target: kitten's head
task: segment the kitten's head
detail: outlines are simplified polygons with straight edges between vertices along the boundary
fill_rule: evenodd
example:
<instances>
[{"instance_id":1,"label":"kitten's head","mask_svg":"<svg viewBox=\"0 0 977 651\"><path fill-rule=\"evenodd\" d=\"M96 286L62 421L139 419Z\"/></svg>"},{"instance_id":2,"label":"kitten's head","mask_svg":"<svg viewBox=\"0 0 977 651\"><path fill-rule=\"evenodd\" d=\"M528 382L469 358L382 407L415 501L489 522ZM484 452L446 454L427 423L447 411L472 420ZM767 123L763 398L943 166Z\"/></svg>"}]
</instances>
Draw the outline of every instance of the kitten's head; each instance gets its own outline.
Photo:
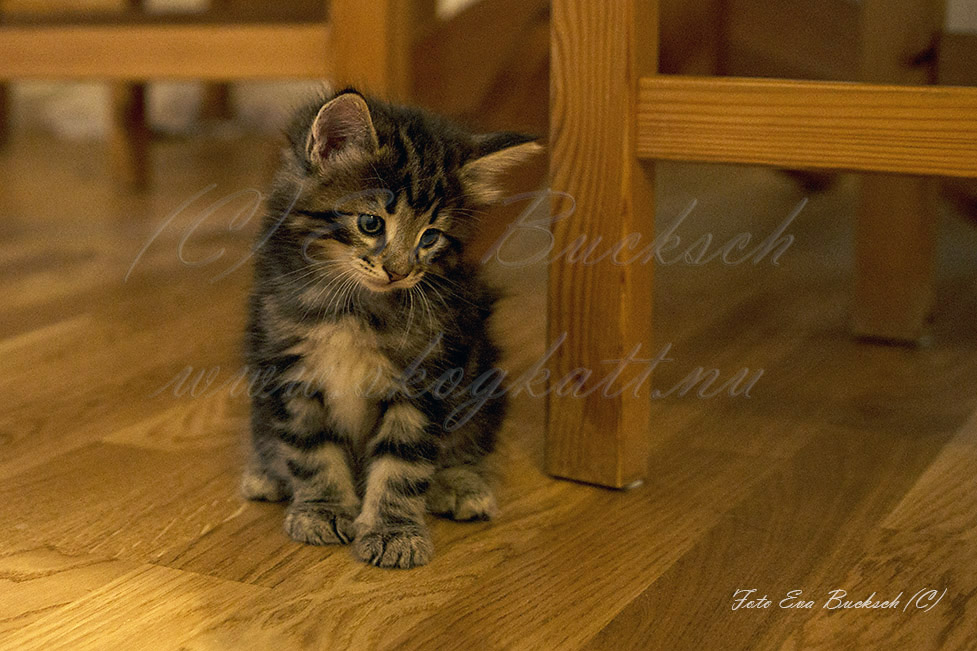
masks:
<instances>
[{"instance_id":1,"label":"kitten's head","mask_svg":"<svg viewBox=\"0 0 977 651\"><path fill-rule=\"evenodd\" d=\"M420 110L387 104L348 90L302 111L291 131L291 186L302 188L282 225L304 242L302 249L307 264L317 267L324 275L340 277L376 293L412 288L428 274L444 274L459 262L464 247L475 231L477 213L501 194L498 183L503 172L543 149L530 137L509 132L475 136L444 120Z\"/></svg>"}]
</instances>

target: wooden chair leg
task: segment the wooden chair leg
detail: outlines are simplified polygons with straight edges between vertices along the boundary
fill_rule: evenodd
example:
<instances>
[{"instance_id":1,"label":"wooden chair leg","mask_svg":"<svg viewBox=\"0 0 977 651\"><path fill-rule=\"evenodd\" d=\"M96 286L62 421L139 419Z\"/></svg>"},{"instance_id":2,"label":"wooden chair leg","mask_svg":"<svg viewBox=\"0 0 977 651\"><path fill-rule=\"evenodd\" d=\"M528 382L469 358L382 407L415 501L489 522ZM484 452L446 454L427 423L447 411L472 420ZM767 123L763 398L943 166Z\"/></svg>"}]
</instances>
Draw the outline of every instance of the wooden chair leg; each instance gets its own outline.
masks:
<instances>
[{"instance_id":1,"label":"wooden chair leg","mask_svg":"<svg viewBox=\"0 0 977 651\"><path fill-rule=\"evenodd\" d=\"M143 189L148 185L149 167L148 154L149 132L146 120L146 88L145 84L127 83L117 83L113 85L112 116L109 138L110 153L114 176L119 184L130 189Z\"/></svg>"},{"instance_id":2,"label":"wooden chair leg","mask_svg":"<svg viewBox=\"0 0 977 651\"><path fill-rule=\"evenodd\" d=\"M576 208L571 215L555 220L571 206L570 199L554 199L554 253L581 236L613 246L629 233L640 233L647 242L653 238L653 167L639 163L635 155L636 78L657 72L658 2L642 0L554 0L552 4L551 135L551 171L553 191L571 196ZM645 476L650 434L650 387L647 379L635 394L625 383L638 381L645 366L633 363L609 386L605 378L627 357L652 359L651 340L652 264L619 264L608 258L594 264L572 263L562 256L550 265L547 332L551 348L558 346L550 358L546 445L547 470L555 476L620 488Z\"/></svg>"},{"instance_id":3,"label":"wooden chair leg","mask_svg":"<svg viewBox=\"0 0 977 651\"><path fill-rule=\"evenodd\" d=\"M856 230L853 330L857 336L896 342L915 343L922 337L932 304L932 277L937 226L935 185L933 179L879 174L864 174ZM921 84L932 82L935 75L934 38L943 25L944 0L908 0L899 4L881 0L866 0L862 6L861 37L861 75L863 81Z\"/></svg>"}]
</instances>

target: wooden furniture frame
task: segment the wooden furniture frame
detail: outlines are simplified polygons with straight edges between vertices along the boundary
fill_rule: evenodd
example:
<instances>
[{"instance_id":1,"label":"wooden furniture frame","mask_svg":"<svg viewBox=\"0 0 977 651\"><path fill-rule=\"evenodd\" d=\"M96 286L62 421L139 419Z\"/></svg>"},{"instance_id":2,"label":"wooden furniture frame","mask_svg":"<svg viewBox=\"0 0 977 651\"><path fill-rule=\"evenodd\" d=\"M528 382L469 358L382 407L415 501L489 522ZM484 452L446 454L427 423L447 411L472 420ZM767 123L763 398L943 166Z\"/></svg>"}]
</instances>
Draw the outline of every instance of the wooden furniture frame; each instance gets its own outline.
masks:
<instances>
[{"instance_id":1,"label":"wooden furniture frame","mask_svg":"<svg viewBox=\"0 0 977 651\"><path fill-rule=\"evenodd\" d=\"M930 209L927 176L977 177L977 89L732 78L662 76L657 74L658 0L553 0L551 34L551 189L573 196L576 211L566 217L568 200L559 198L553 207L555 252L582 236L614 243L632 233L651 234L654 217L654 160L677 160L857 171L867 173L857 231L854 321L856 334L903 341L918 339L930 305L930 277L936 221ZM563 257L551 265L547 331L551 345L561 343L550 359L546 451L547 468L552 475L612 487L625 487L644 476L648 451L653 439L648 382L640 394L605 392L597 385L613 361L624 359L641 343L637 358L651 357L653 264L619 265L608 258L595 264L576 264ZM898 5L887 0L864 0L863 11L862 77L875 81L926 83L917 72L903 73L906 36L942 21L941 3L930 0L909 0Z\"/></svg>"}]
</instances>

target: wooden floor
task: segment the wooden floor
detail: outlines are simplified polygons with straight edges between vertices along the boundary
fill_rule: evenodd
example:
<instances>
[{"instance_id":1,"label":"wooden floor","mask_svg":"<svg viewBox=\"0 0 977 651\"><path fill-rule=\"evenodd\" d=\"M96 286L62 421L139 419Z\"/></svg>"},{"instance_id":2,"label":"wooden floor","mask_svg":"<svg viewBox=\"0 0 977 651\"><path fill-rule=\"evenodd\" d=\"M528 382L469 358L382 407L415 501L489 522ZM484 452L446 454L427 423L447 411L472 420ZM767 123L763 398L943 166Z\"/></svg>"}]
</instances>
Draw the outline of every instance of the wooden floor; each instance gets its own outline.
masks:
<instances>
[{"instance_id":1,"label":"wooden floor","mask_svg":"<svg viewBox=\"0 0 977 651\"><path fill-rule=\"evenodd\" d=\"M977 229L950 214L944 217L937 306L929 345L915 350L857 343L846 335L855 179L847 178L811 200L788 230L796 239L779 263L658 266L656 341L645 353L672 344L650 385L665 392L699 365L729 377L743 367L765 370L747 398L672 396L656 401L650 476L643 486L624 493L553 480L542 474L542 400L519 395L505 431L500 520L489 524L432 523L437 555L431 565L412 571L385 571L355 563L346 549L304 547L285 538L280 505L243 503L236 491L248 411L245 395L235 386L249 268L245 260L254 223L242 223L269 170L271 150L264 141L161 142L154 151L157 182L150 194L134 197L108 186L100 147L31 140L15 142L0 155L0 386L0 649L184 649L396 648L463 649L838 649L842 648L969 649L977 648L977 480ZM766 238L804 195L786 176L759 169L662 165L659 231L694 197L699 205L676 231L687 243L710 231L717 246L742 231ZM544 267L512 269L495 265L492 273L510 292L498 315L510 370L525 370L543 355ZM837 588L853 600L902 598L896 610L828 610L820 607ZM771 599L770 609L732 609L739 588ZM816 602L811 610L781 609L778 602L794 589ZM166 221L182 203L200 193L191 208ZM235 193L209 217L205 206Z\"/></svg>"}]
</instances>

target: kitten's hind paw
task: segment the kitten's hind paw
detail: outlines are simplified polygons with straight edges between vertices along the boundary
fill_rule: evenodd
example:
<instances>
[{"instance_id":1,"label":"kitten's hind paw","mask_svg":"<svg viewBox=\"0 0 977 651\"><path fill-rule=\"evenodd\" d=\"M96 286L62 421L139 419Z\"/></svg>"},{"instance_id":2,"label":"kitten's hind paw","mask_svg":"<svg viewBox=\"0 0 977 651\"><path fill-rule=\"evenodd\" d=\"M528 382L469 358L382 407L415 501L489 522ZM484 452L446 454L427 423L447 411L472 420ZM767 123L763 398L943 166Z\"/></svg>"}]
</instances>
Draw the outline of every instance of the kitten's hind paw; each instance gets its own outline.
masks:
<instances>
[{"instance_id":1,"label":"kitten's hind paw","mask_svg":"<svg viewBox=\"0 0 977 651\"><path fill-rule=\"evenodd\" d=\"M459 521L488 520L497 516L498 510L495 498L488 483L474 470L464 467L450 467L439 470L434 476L426 494L427 508L431 513Z\"/></svg>"},{"instance_id":2,"label":"kitten's hind paw","mask_svg":"<svg viewBox=\"0 0 977 651\"><path fill-rule=\"evenodd\" d=\"M277 502L289 498L286 483L252 467L248 467L243 474L240 486L241 495L247 500Z\"/></svg>"},{"instance_id":3,"label":"kitten's hind paw","mask_svg":"<svg viewBox=\"0 0 977 651\"><path fill-rule=\"evenodd\" d=\"M352 541L355 535L353 521L355 515L345 511L334 504L314 502L293 502L286 510L284 525L286 533L295 541L313 545L346 544Z\"/></svg>"},{"instance_id":4,"label":"kitten's hind paw","mask_svg":"<svg viewBox=\"0 0 977 651\"><path fill-rule=\"evenodd\" d=\"M359 560L379 567L407 569L427 564L433 556L434 551L431 539L425 528L409 528L405 529L390 529L367 531L358 535L352 547L353 555Z\"/></svg>"}]
</instances>

